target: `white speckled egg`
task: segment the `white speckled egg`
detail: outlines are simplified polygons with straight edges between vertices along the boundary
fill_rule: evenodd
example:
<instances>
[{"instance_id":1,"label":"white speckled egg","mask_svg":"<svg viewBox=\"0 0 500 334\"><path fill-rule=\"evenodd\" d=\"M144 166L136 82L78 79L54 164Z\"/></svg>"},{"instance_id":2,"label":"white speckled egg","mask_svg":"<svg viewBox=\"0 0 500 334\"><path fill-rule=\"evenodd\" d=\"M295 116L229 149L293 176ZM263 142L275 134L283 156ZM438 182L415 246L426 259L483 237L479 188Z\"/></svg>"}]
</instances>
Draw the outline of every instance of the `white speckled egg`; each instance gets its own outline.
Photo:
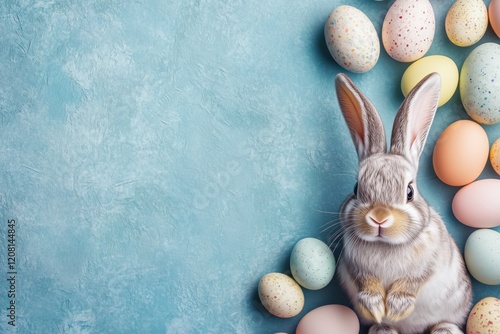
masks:
<instances>
[{"instance_id":1,"label":"white speckled egg","mask_svg":"<svg viewBox=\"0 0 500 334\"><path fill-rule=\"evenodd\" d=\"M384 47L388 54L396 60L403 62L412 62L424 56L429 49L434 39L435 27L435 18L433 9L429 0L396 0L389 9L384 20L382 30L382 39Z\"/></svg>"},{"instance_id":2,"label":"white speckled egg","mask_svg":"<svg viewBox=\"0 0 500 334\"><path fill-rule=\"evenodd\" d=\"M475 304L470 313L467 321L466 330L466 334L495 334L500 333L500 301L498 298L490 297L486 297Z\"/></svg>"},{"instance_id":3,"label":"white speckled egg","mask_svg":"<svg viewBox=\"0 0 500 334\"><path fill-rule=\"evenodd\" d=\"M263 276L259 282L258 287L258 292L262 305L272 314L281 318L290 318L295 316L300 313L304 305L304 295L302 290L298 284L290 277L284 274L278 273L270 273Z\"/></svg>"},{"instance_id":4,"label":"white speckled egg","mask_svg":"<svg viewBox=\"0 0 500 334\"><path fill-rule=\"evenodd\" d=\"M499 176L500 174L500 138L498 138L493 144L490 150L489 158L492 166L495 171ZM500 220L499 223L500 225Z\"/></svg>"},{"instance_id":5,"label":"white speckled egg","mask_svg":"<svg viewBox=\"0 0 500 334\"><path fill-rule=\"evenodd\" d=\"M500 96L498 93L500 90L500 45L495 43L484 43L473 50L466 59L461 69L459 86L461 99L465 109L469 116L478 123L487 124L494 124L500 122Z\"/></svg>"},{"instance_id":6,"label":"white speckled egg","mask_svg":"<svg viewBox=\"0 0 500 334\"><path fill-rule=\"evenodd\" d=\"M465 47L470 46L478 42L484 35L488 26L488 13L487 8L483 0L457 0L450 8L446 16L445 25L446 33L451 42L458 46Z\"/></svg>"},{"instance_id":7,"label":"white speckled egg","mask_svg":"<svg viewBox=\"0 0 500 334\"><path fill-rule=\"evenodd\" d=\"M305 238L296 243L292 251L290 259L290 267L293 276L298 283L305 288L312 290L317 290L322 288L329 284L333 277L335 271L336 263L332 250L322 241L314 238Z\"/></svg>"},{"instance_id":8,"label":"white speckled egg","mask_svg":"<svg viewBox=\"0 0 500 334\"><path fill-rule=\"evenodd\" d=\"M469 236L466 242L464 252L464 256L467 268L473 277L482 283L490 285L500 285L500 233L494 230L488 229L478 229Z\"/></svg>"},{"instance_id":9,"label":"white speckled egg","mask_svg":"<svg viewBox=\"0 0 500 334\"><path fill-rule=\"evenodd\" d=\"M379 59L380 49L380 42L376 31L370 19L362 12L353 6L343 5L334 9L329 16L324 27L324 32L327 46L332 56L337 63L345 69L352 72L359 73L366 72L373 68Z\"/></svg>"}]
</instances>

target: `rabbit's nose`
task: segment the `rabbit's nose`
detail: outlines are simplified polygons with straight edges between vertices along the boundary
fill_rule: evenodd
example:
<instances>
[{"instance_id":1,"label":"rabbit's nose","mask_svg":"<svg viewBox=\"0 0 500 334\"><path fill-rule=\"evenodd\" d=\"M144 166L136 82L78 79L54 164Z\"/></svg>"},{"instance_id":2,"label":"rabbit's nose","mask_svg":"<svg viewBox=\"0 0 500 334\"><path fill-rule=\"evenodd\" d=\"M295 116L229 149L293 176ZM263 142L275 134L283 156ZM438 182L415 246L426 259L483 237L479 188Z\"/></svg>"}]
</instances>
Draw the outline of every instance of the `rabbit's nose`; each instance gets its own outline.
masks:
<instances>
[{"instance_id":1,"label":"rabbit's nose","mask_svg":"<svg viewBox=\"0 0 500 334\"><path fill-rule=\"evenodd\" d=\"M369 225L376 227L382 226L387 227L391 226L393 222L394 219L391 212L388 208L382 207L375 207L367 214L366 219Z\"/></svg>"},{"instance_id":2,"label":"rabbit's nose","mask_svg":"<svg viewBox=\"0 0 500 334\"><path fill-rule=\"evenodd\" d=\"M382 225L387 222L387 219L385 219L381 221L379 221L370 216L371 217L368 217L371 221L372 222L378 225Z\"/></svg>"}]
</instances>

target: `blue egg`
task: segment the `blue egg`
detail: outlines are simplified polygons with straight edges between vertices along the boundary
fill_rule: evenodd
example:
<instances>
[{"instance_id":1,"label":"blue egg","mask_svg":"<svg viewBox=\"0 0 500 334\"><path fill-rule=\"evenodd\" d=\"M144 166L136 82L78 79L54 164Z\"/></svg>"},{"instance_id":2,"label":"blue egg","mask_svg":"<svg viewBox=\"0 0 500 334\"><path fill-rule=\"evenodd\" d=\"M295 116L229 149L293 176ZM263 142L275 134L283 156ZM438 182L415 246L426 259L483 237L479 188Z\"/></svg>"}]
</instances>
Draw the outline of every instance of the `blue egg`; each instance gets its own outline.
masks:
<instances>
[{"instance_id":1,"label":"blue egg","mask_svg":"<svg viewBox=\"0 0 500 334\"><path fill-rule=\"evenodd\" d=\"M475 121L482 124L494 124L500 122L500 96L498 93L500 90L500 45L495 43L484 43L473 50L466 59L462 67L460 75L460 96L465 109L469 116Z\"/></svg>"},{"instance_id":2,"label":"blue egg","mask_svg":"<svg viewBox=\"0 0 500 334\"><path fill-rule=\"evenodd\" d=\"M490 285L500 285L500 233L494 230L488 229L478 229L469 236L466 242L464 252L464 256L467 268L473 277L482 283Z\"/></svg>"},{"instance_id":3,"label":"blue egg","mask_svg":"<svg viewBox=\"0 0 500 334\"><path fill-rule=\"evenodd\" d=\"M293 277L300 285L307 289L314 290L318 290L328 285L332 279L335 272L336 264L335 258L332 251L325 243L318 239L312 238L305 238L296 243L292 251L290 259L290 266Z\"/></svg>"}]
</instances>

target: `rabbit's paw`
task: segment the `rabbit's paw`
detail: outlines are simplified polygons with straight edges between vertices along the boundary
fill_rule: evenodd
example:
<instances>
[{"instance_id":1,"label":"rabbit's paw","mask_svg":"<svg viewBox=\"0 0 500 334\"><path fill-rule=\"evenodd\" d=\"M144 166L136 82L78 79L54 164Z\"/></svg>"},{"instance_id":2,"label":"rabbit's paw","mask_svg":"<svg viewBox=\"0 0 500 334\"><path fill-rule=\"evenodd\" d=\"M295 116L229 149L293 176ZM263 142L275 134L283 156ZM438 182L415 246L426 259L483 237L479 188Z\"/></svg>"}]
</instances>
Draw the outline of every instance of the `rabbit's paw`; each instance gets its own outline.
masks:
<instances>
[{"instance_id":1,"label":"rabbit's paw","mask_svg":"<svg viewBox=\"0 0 500 334\"><path fill-rule=\"evenodd\" d=\"M386 317L393 321L397 321L401 320L405 318L412 313L415 307L416 296L410 293L403 291L390 291L387 296L386 303Z\"/></svg>"},{"instance_id":2,"label":"rabbit's paw","mask_svg":"<svg viewBox=\"0 0 500 334\"><path fill-rule=\"evenodd\" d=\"M384 296L382 292L366 291L360 291L358 294L358 308L361 313L366 319L373 320L377 323L380 323L385 314Z\"/></svg>"},{"instance_id":3,"label":"rabbit's paw","mask_svg":"<svg viewBox=\"0 0 500 334\"><path fill-rule=\"evenodd\" d=\"M450 323L442 323L437 325L432 328L430 333L433 334L463 334L463 332L457 325Z\"/></svg>"},{"instance_id":4,"label":"rabbit's paw","mask_svg":"<svg viewBox=\"0 0 500 334\"><path fill-rule=\"evenodd\" d=\"M371 326L368 334L398 334L398 332L394 329L389 326L385 325L376 324L376 325Z\"/></svg>"}]
</instances>

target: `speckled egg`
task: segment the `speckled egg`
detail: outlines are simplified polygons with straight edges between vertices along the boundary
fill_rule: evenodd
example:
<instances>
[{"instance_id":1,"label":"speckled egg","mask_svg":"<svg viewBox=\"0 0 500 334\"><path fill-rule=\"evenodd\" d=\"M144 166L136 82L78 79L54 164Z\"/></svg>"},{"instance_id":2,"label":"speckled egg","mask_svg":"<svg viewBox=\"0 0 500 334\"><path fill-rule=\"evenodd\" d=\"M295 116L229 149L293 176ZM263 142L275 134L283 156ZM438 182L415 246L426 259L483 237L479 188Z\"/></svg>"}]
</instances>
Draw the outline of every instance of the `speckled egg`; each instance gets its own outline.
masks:
<instances>
[{"instance_id":1,"label":"speckled egg","mask_svg":"<svg viewBox=\"0 0 500 334\"><path fill-rule=\"evenodd\" d=\"M498 93L500 90L500 45L495 43L484 43L476 48L469 54L464 63L461 70L459 87L461 99L465 109L469 116L477 122L484 124L494 124L500 122L500 96Z\"/></svg>"},{"instance_id":2,"label":"speckled egg","mask_svg":"<svg viewBox=\"0 0 500 334\"><path fill-rule=\"evenodd\" d=\"M487 8L483 0L457 0L450 8L446 16L445 25L446 33L451 42L458 46L465 47L470 46L478 42L484 35L488 26L488 13Z\"/></svg>"},{"instance_id":3,"label":"speckled egg","mask_svg":"<svg viewBox=\"0 0 500 334\"><path fill-rule=\"evenodd\" d=\"M470 313L467 321L466 330L466 334L496 334L500 333L500 301L498 298L490 297L486 297L475 304Z\"/></svg>"},{"instance_id":4,"label":"speckled egg","mask_svg":"<svg viewBox=\"0 0 500 334\"><path fill-rule=\"evenodd\" d=\"M305 238L296 243L291 253L290 260L290 267L293 276L298 283L305 288L312 290L317 290L322 288L329 284L333 277L336 265L335 259L332 251L325 243L318 239L312 238Z\"/></svg>"},{"instance_id":5,"label":"speckled egg","mask_svg":"<svg viewBox=\"0 0 500 334\"><path fill-rule=\"evenodd\" d=\"M464 257L467 268L472 276L481 283L491 285L500 285L500 233L491 229L478 229L469 236L466 242L464 250Z\"/></svg>"},{"instance_id":6,"label":"speckled egg","mask_svg":"<svg viewBox=\"0 0 500 334\"><path fill-rule=\"evenodd\" d=\"M490 150L489 158L492 166L495 171L499 176L500 174L500 138L498 138L493 144Z\"/></svg>"},{"instance_id":7,"label":"speckled egg","mask_svg":"<svg viewBox=\"0 0 500 334\"><path fill-rule=\"evenodd\" d=\"M396 60L403 62L412 62L424 56L429 49L433 41L435 32L435 18L433 8L431 4L428 0L396 0L389 9L385 17L382 28L382 39L384 47L388 54Z\"/></svg>"},{"instance_id":8,"label":"speckled egg","mask_svg":"<svg viewBox=\"0 0 500 334\"><path fill-rule=\"evenodd\" d=\"M359 73L367 72L375 66L379 58L380 50L380 42L376 31L370 19L362 12L353 6L343 5L334 9L329 16L324 27L324 33L328 49L336 62L345 69L352 72Z\"/></svg>"},{"instance_id":9,"label":"speckled egg","mask_svg":"<svg viewBox=\"0 0 500 334\"><path fill-rule=\"evenodd\" d=\"M270 273L263 276L259 282L258 287L258 292L262 305L272 314L281 318L290 318L295 316L300 313L304 305L304 295L302 290L298 284L290 277L284 274L278 273Z\"/></svg>"}]
</instances>

